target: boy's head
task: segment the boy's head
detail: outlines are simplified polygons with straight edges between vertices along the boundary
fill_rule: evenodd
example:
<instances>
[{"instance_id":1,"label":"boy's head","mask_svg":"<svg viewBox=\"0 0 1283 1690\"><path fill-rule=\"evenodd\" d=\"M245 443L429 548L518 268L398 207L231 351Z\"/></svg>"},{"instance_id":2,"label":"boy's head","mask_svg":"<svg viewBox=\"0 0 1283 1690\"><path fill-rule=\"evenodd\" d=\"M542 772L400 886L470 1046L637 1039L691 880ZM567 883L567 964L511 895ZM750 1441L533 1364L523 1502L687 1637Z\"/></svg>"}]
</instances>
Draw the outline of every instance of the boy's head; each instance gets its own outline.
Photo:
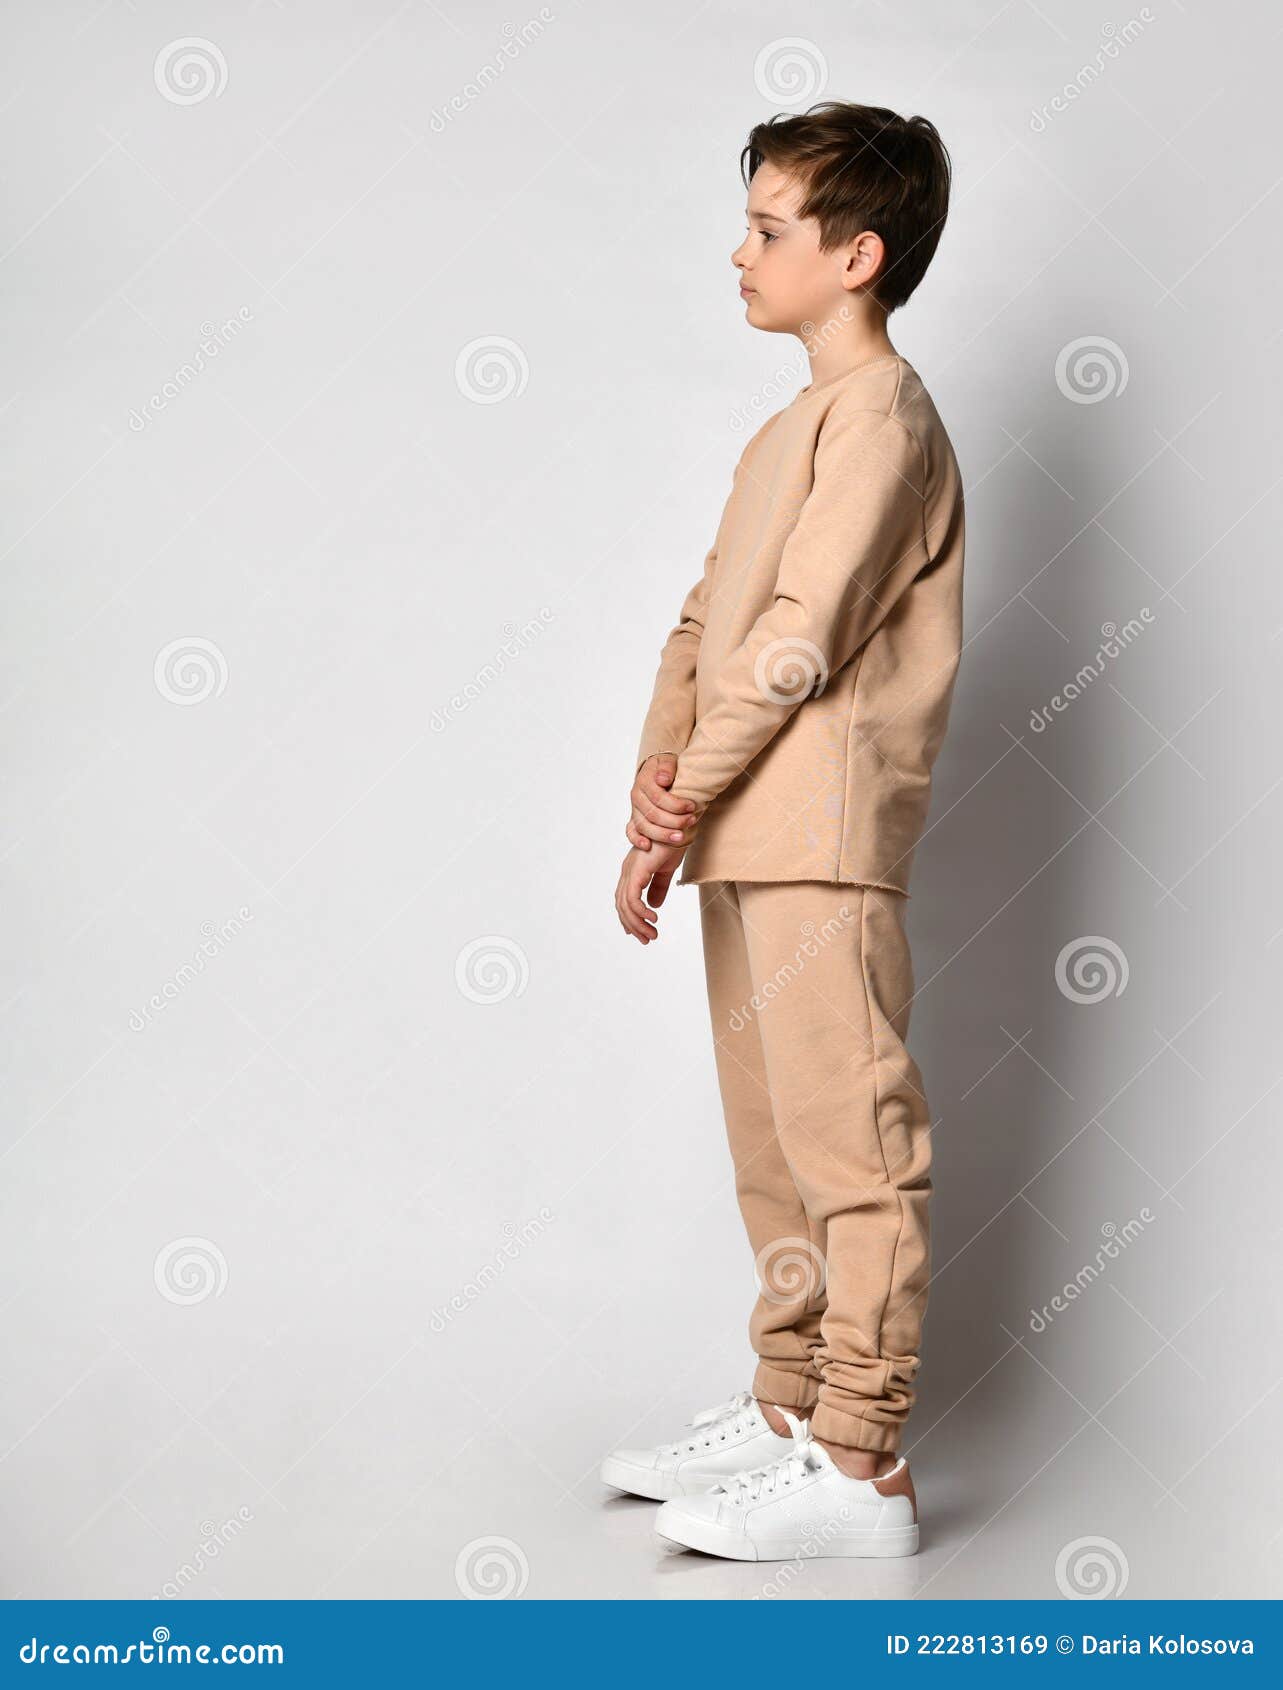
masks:
<instances>
[{"instance_id":1,"label":"boy's head","mask_svg":"<svg viewBox=\"0 0 1283 1690\"><path fill-rule=\"evenodd\" d=\"M731 257L745 286L748 322L767 331L799 333L801 324L824 324L860 299L877 315L888 314L909 299L934 255L947 214L951 177L950 158L933 124L923 117L904 118L886 109L828 100L798 115L779 115L754 127L741 156L741 170L748 187L748 235Z\"/></svg>"}]
</instances>

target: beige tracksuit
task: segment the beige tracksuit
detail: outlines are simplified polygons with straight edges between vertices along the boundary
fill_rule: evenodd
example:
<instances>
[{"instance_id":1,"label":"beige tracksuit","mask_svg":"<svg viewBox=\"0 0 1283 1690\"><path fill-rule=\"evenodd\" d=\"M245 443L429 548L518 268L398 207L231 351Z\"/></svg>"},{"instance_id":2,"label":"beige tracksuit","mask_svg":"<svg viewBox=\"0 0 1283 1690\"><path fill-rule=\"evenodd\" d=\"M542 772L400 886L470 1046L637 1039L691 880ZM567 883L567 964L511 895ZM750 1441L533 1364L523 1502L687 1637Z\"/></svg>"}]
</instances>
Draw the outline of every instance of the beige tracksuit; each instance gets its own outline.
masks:
<instances>
[{"instance_id":1,"label":"beige tracksuit","mask_svg":"<svg viewBox=\"0 0 1283 1690\"><path fill-rule=\"evenodd\" d=\"M821 1439L871 1450L895 1450L911 1403L928 1277L929 1118L919 1075L904 1046L913 986L904 922L909 872L927 811L932 765L945 731L961 643L963 508L960 474L944 427L915 370L892 354L802 391L756 433L741 456L714 544L664 647L637 755L678 754L673 792L708 807L683 861L680 883L699 883L706 970L719 1077L739 1200L754 1255L759 1292L749 1331L759 1359L755 1394L791 1407L817 1405L812 1428Z\"/></svg>"}]
</instances>

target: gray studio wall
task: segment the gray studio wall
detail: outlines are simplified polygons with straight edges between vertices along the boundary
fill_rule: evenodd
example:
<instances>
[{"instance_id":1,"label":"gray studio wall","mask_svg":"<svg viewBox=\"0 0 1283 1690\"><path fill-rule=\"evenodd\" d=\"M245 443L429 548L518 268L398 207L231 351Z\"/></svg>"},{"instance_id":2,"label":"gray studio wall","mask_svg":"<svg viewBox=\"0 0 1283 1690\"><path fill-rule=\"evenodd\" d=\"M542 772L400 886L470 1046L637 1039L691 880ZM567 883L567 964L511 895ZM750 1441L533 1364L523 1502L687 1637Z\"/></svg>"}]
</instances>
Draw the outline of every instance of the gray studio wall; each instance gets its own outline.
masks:
<instances>
[{"instance_id":1,"label":"gray studio wall","mask_svg":"<svg viewBox=\"0 0 1283 1690\"><path fill-rule=\"evenodd\" d=\"M57 4L9 7L3 24L5 678L8 803L0 1502L5 1595L458 1595L478 1557L531 1596L752 1594L714 1566L661 1578L632 1514L604 1505L593 1474L603 1448L658 1436L747 1381L751 1263L733 1203L709 1042L694 892L675 889L655 948L624 940L611 907L633 751L660 644L708 546L746 432L806 381L798 346L746 330L728 259L743 226L737 152L754 120L828 94L930 114L954 152L956 203L935 267L893 329L951 429L969 491L967 648L910 912L919 987L911 1033L937 1120L936 1263L914 1454L934 1536L898 1593L1053 1595L1093 1576L1131 1596L1277 1593L1278 1466L1256 1452L1278 1422L1278 780L1277 153L1264 54L1275 24L1253 5L911 4L468 4ZM1232 1569L1204 1554L1208 1511L1243 1552Z\"/></svg>"}]
</instances>

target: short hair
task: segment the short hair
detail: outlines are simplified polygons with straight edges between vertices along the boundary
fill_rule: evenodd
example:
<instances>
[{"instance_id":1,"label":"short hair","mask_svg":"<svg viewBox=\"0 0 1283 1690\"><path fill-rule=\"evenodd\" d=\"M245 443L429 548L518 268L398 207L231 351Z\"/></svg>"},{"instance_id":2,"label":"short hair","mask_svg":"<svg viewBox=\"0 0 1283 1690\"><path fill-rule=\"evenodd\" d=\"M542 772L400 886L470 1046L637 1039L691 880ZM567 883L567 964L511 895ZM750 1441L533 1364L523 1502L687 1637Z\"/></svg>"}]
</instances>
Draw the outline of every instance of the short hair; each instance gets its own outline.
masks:
<instances>
[{"instance_id":1,"label":"short hair","mask_svg":"<svg viewBox=\"0 0 1283 1690\"><path fill-rule=\"evenodd\" d=\"M780 170L805 188L799 215L819 220L821 251L830 251L870 229L882 238L886 254L884 267L870 290L888 314L905 303L919 284L936 251L947 214L952 176L950 157L935 126L923 116L905 118L887 109L826 100L799 114L779 114L753 128L741 155L741 170L746 186L764 162Z\"/></svg>"}]
</instances>

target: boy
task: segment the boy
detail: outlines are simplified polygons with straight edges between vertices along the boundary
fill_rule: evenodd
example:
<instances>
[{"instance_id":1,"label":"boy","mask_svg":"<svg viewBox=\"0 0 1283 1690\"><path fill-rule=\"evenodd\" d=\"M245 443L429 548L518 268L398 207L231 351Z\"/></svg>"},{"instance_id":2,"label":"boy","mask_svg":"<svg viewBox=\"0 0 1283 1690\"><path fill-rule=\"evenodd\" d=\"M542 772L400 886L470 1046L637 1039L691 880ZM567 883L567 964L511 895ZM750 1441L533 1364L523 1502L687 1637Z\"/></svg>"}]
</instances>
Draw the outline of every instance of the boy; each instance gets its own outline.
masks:
<instances>
[{"instance_id":1,"label":"boy","mask_svg":"<svg viewBox=\"0 0 1283 1690\"><path fill-rule=\"evenodd\" d=\"M749 1328L758 1363L752 1389L697 1417L672 1445L614 1452L601 1469L607 1484L664 1502L655 1525L662 1546L753 1560L819 1555L900 1556L918 1549L917 1504L899 1443L911 1404L928 1276L929 1117L917 1069L904 1047L913 985L903 920L909 870L927 810L931 768L944 734L961 646L963 499L956 458L928 393L887 337L887 316L911 295L933 256L947 214L951 163L933 124L883 109L830 102L755 126L740 161L748 186L748 234L733 256L750 325L804 340L813 379L747 443L705 567L665 644L641 740L616 908L625 931L649 944L673 875L697 885L717 1067L740 1206L756 1261L758 1293Z\"/></svg>"}]
</instances>

